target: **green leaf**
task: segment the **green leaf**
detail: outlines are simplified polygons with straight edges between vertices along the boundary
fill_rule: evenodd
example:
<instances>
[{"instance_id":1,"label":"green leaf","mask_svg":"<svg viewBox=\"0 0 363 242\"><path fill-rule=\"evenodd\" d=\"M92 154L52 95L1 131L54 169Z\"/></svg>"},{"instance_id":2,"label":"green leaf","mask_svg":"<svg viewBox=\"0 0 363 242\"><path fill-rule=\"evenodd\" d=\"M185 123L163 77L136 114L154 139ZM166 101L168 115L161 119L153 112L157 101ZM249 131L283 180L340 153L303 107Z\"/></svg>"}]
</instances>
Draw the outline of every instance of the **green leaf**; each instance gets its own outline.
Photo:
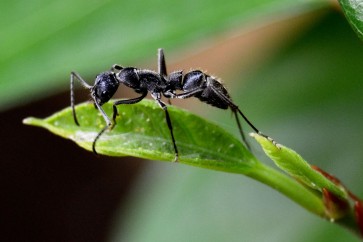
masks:
<instances>
[{"instance_id":1,"label":"green leaf","mask_svg":"<svg viewBox=\"0 0 363 242\"><path fill-rule=\"evenodd\" d=\"M179 162L195 166L234 173L244 174L272 187L315 214L325 217L325 211L321 198L289 177L259 162L238 139L218 126L184 110L172 106L168 106L174 133L179 152ZM148 159L168 161L174 161L174 153L169 130L166 123L164 111L152 100L144 100L139 103L131 105L123 105L119 107L119 117L117 117L117 125L111 130L104 133L97 142L96 148L98 153L113 156L134 156ZM76 106L77 116L81 126L77 126L74 122L71 109L67 108L45 119L27 118L23 122L27 124L43 127L60 136L73 140L80 146L91 151L93 142L99 131L105 126L105 122L100 114L91 103L84 103ZM112 114L112 103L106 103L103 107L107 114Z\"/></svg>"},{"instance_id":2,"label":"green leaf","mask_svg":"<svg viewBox=\"0 0 363 242\"><path fill-rule=\"evenodd\" d=\"M219 170L241 173L245 173L256 164L256 160L239 140L216 125L186 111L170 106L168 108L172 121L173 129L179 151L179 162ZM174 160L174 151L169 130L166 123L164 111L152 100L144 100L138 104L118 106L120 115L116 118L117 123L113 129L104 133L97 142L96 149L99 154L114 156L134 156L148 159L170 161ZM77 106L76 111L81 126L77 126L74 122L71 109L67 108L43 120L34 118L25 119L24 123L43 127L60 136L73 140L80 146L91 151L93 141L98 133L105 125L105 121L91 103L85 103ZM112 103L107 103L103 107L110 117L112 113Z\"/></svg>"},{"instance_id":3,"label":"green leaf","mask_svg":"<svg viewBox=\"0 0 363 242\"><path fill-rule=\"evenodd\" d=\"M360 0L339 0L339 2L349 23L357 34L359 38L363 39L363 2Z\"/></svg>"},{"instance_id":4,"label":"green leaf","mask_svg":"<svg viewBox=\"0 0 363 242\"><path fill-rule=\"evenodd\" d=\"M298 154L293 150L279 144L275 144L270 140L262 136L255 134L251 134L259 143L262 147L265 153L274 161L277 166L299 181L312 188L317 190L321 192L324 187L331 192L343 198L347 197L346 191L342 188L338 186L331 181L323 175L315 170Z\"/></svg>"}]
</instances>

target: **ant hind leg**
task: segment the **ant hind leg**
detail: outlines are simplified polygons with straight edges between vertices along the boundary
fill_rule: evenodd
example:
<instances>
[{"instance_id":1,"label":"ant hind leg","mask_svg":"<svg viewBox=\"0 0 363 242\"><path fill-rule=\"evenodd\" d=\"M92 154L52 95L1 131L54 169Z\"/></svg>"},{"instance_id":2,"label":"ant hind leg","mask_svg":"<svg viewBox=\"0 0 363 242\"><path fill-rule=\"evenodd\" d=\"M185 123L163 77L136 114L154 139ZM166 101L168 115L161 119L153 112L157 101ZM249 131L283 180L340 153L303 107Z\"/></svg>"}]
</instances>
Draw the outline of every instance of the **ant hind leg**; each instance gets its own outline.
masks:
<instances>
[{"instance_id":1,"label":"ant hind leg","mask_svg":"<svg viewBox=\"0 0 363 242\"><path fill-rule=\"evenodd\" d=\"M251 150L251 148L244 134L241 123L240 122L238 115L236 110L231 111L234 113L235 118L240 134L243 141L248 149L249 150Z\"/></svg>"},{"instance_id":2,"label":"ant hind leg","mask_svg":"<svg viewBox=\"0 0 363 242\"><path fill-rule=\"evenodd\" d=\"M164 110L165 114L166 121L169 129L173 145L175 155L174 162L178 162L179 153L178 150L175 139L173 131L173 129L169 113L167 109L167 107L165 103L164 103L158 98L153 95L152 95L155 100L156 100L160 107Z\"/></svg>"},{"instance_id":3,"label":"ant hind leg","mask_svg":"<svg viewBox=\"0 0 363 242\"><path fill-rule=\"evenodd\" d=\"M226 96L217 89L212 86L211 87L211 88L217 96L219 96L230 108L235 115L237 123L238 126L243 139L249 149L249 146L247 142L245 142L244 133L243 135L241 124L240 126L239 119L237 113L238 112L249 126L258 134L266 138L272 142L275 146L277 146L277 142L269 136L264 134L257 129L252 123L244 114L239 108L238 106L233 103L231 99Z\"/></svg>"}]
</instances>

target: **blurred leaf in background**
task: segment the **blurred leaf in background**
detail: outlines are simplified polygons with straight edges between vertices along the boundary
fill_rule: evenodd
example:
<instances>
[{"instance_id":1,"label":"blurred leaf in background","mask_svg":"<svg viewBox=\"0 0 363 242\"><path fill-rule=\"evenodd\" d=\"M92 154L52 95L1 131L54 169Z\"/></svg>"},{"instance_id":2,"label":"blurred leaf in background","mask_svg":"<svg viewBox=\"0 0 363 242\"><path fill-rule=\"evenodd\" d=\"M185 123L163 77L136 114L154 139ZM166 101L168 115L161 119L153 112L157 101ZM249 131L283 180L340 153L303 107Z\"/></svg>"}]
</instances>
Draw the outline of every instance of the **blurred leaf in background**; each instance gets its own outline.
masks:
<instances>
[{"instance_id":1,"label":"blurred leaf in background","mask_svg":"<svg viewBox=\"0 0 363 242\"><path fill-rule=\"evenodd\" d=\"M363 40L363 5L361 1L357 0L339 0L339 2L348 21L352 27L353 29L357 34L357 36Z\"/></svg>"},{"instance_id":2,"label":"blurred leaf in background","mask_svg":"<svg viewBox=\"0 0 363 242\"><path fill-rule=\"evenodd\" d=\"M101 169L109 165L104 156L95 163L87 159L75 158L78 150L69 152L62 146L50 148L38 147L38 141L46 135L37 130L39 136L26 134L27 129L15 125L24 117L36 114L17 113L19 105L28 105L32 101L41 99L56 111L51 95L68 90L70 70L77 70L89 83L96 74L107 69L114 63L149 68L156 67L156 51L160 46L166 49L168 70L183 68L202 68L222 78L229 89L234 100L246 114L261 130L297 151L310 162L334 174L360 196L363 192L361 185L363 166L360 138L363 134L361 67L363 57L362 46L342 14L331 1L305 0L298 1L278 0L236 1L222 2L218 1L52 1L1 1L0 6L2 20L0 24L0 108L4 114L0 120L8 120L6 110L14 110L18 119L6 122L4 129L12 134L2 140L0 145L5 149L0 177L13 178L0 183L14 186L4 199L10 199L8 211L20 211L18 216L3 216L21 225L20 231L31 225L39 227L27 233L16 233L15 236L30 235L29 240L39 240L46 231L68 235L69 241L79 241L94 233L86 227L97 219L92 214L101 214L105 206L91 207L90 203L102 197L99 190L110 190L113 184L106 179L113 172L116 178L123 168L117 167L95 182L95 171L84 174L88 183L79 182L85 169L98 164ZM112 241L344 241L359 241L354 235L303 210L272 190L246 178L179 165L149 162L140 179L131 186L132 195L118 213L112 212L113 227L105 229ZM203 107L199 112L218 122L233 133L237 133L231 114L201 104L189 108ZM64 200L65 189L55 189L53 182L66 183L79 165L79 176L69 189L70 200ZM93 187L99 188L91 198L82 200L77 195L87 191L94 192ZM41 179L48 181L46 188L26 185ZM52 158L41 163L42 149L52 153ZM43 106L35 106L41 115L48 116ZM39 221L33 222L37 209L42 210ZM298 24L296 18L304 15L307 22ZM65 177L52 175L59 170L65 170ZM22 214L23 208L17 206L29 206L30 212ZM77 229L76 221L82 221L81 230ZM68 92L62 99L68 106ZM275 33L274 38L263 33ZM282 24L291 26L281 30ZM50 231L41 226L52 226ZM255 153L263 154L256 148Z\"/></svg>"},{"instance_id":3,"label":"blurred leaf in background","mask_svg":"<svg viewBox=\"0 0 363 242\"><path fill-rule=\"evenodd\" d=\"M247 21L272 10L274 6L289 2L285 0L262 0L251 2L230 1L228 4L218 1L150 1L55 1L38 0L40 1L4 1L0 3L1 14L3 20L1 24L0 67L1 93L0 98L1 108L5 109L23 102L19 97L32 93L29 98L33 100L37 97L46 96L60 89L65 90L68 76L72 69L93 77L95 70L101 71L108 68L115 63L130 65L137 60L155 55L156 49L160 47L175 49L197 40L201 41ZM292 5L301 5L301 1Z\"/></svg>"}]
</instances>

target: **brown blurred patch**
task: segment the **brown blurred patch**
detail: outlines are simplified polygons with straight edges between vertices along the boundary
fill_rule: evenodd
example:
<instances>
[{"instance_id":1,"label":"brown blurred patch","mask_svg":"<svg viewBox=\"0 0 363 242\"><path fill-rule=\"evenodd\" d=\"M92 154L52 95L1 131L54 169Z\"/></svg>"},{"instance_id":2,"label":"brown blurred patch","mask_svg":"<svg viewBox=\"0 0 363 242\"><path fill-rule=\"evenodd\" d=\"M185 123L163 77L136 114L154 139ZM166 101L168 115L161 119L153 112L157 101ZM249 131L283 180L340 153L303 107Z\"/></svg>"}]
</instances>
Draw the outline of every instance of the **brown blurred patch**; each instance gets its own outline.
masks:
<instances>
[{"instance_id":1,"label":"brown blurred patch","mask_svg":"<svg viewBox=\"0 0 363 242\"><path fill-rule=\"evenodd\" d=\"M168 70L189 70L192 68L199 68L210 73L225 78L230 76L229 72L237 70L241 72L249 70L255 67L257 63L261 63L265 58L274 54L283 46L296 40L304 31L310 27L327 13L328 9L325 8L314 11L310 11L297 15L293 12L291 16L287 14L280 16L268 16L269 23L265 18L255 21L251 24L244 26L239 30L234 30L217 37L214 39L209 39L207 43L198 44L193 48L182 54L180 59L175 59L175 56L167 56Z\"/></svg>"}]
</instances>

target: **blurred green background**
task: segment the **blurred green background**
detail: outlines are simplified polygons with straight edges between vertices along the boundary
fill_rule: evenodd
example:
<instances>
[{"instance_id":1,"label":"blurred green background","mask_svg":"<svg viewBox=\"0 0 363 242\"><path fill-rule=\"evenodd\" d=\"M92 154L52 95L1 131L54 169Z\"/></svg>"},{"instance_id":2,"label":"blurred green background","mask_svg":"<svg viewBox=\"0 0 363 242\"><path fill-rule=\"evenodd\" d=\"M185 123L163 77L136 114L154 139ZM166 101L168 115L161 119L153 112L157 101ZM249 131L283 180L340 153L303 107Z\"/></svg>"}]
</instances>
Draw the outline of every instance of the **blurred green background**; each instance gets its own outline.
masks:
<instances>
[{"instance_id":1,"label":"blurred green background","mask_svg":"<svg viewBox=\"0 0 363 242\"><path fill-rule=\"evenodd\" d=\"M181 69L199 68L222 78L234 100L259 129L273 137L279 142L296 150L308 161L337 176L359 196L363 196L362 182L363 92L361 81L362 76L363 47L345 19L337 3L333 1L303 1L271 0L218 2L214 1L68 1L1 1L0 44L0 107L1 137L0 186L2 193L0 204L1 241L286 241L358 241L357 237L344 229L314 216L273 190L246 177L174 164L130 158L95 157L69 141L58 138L44 130L22 125L21 120L28 116L45 117L69 105L69 72L75 70L91 83L96 74L109 68L115 63L143 68L155 69L157 48L164 47L169 71ZM230 112L215 109L192 99L173 103L213 120L232 133L238 132ZM272 165L259 148L254 146L254 153L262 160ZM132 92L121 86L117 97L133 96ZM77 94L77 102L88 100L87 94L81 90Z\"/></svg>"}]
</instances>

